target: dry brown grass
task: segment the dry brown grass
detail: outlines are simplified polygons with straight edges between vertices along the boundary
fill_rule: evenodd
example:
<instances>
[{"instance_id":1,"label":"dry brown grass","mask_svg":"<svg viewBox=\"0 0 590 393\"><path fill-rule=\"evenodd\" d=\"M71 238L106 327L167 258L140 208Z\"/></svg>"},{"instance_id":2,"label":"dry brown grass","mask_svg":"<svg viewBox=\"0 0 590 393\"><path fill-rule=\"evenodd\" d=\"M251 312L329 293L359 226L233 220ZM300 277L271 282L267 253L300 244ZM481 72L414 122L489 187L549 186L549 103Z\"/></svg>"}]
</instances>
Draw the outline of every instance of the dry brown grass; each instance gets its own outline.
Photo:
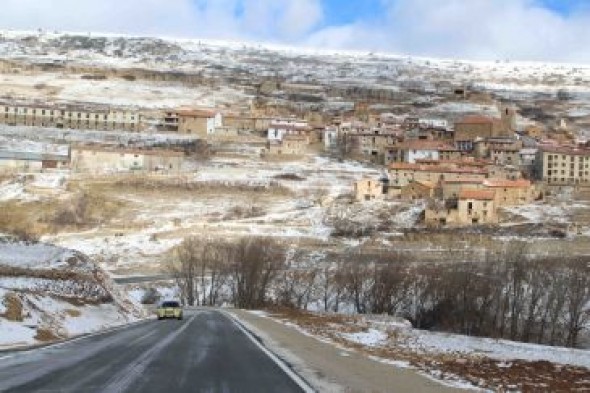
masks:
<instances>
[{"instance_id":1,"label":"dry brown grass","mask_svg":"<svg viewBox=\"0 0 590 393\"><path fill-rule=\"evenodd\" d=\"M50 219L52 230L56 232L65 228L85 228L90 227L108 222L117 215L125 203L117 199L109 197L99 192L94 192L83 191L75 193L71 198L58 203Z\"/></svg>"},{"instance_id":2,"label":"dry brown grass","mask_svg":"<svg viewBox=\"0 0 590 393\"><path fill-rule=\"evenodd\" d=\"M0 211L3 211L0 215L0 232L11 234L21 239L28 240L36 240L41 235L47 232L47 226L41 223L42 218L46 209L51 209L51 202L46 205L36 202L22 203L13 201L0 203Z\"/></svg>"},{"instance_id":3,"label":"dry brown grass","mask_svg":"<svg viewBox=\"0 0 590 393\"><path fill-rule=\"evenodd\" d=\"M242 196L257 195L292 196L291 190L278 184L278 182L273 182L268 186L249 184L245 182L225 182L219 181L197 182L181 176L152 176L130 175L128 176L119 176L115 178L101 178L82 181L70 182L72 188L84 189L94 193L101 193L105 195L116 195L132 193L138 193L152 195L181 195L199 196L222 195L226 196L238 194Z\"/></svg>"},{"instance_id":4,"label":"dry brown grass","mask_svg":"<svg viewBox=\"0 0 590 393\"><path fill-rule=\"evenodd\" d=\"M39 341L44 342L51 342L57 340L61 338L51 330L47 328L38 328L36 334L34 338Z\"/></svg>"},{"instance_id":5,"label":"dry brown grass","mask_svg":"<svg viewBox=\"0 0 590 393\"><path fill-rule=\"evenodd\" d=\"M27 202L11 201L0 203L0 232L11 234L23 240L35 240L43 235L73 229L87 229L108 222L116 216L125 204L125 203L117 199L109 197L101 192L78 192L66 199L56 199ZM85 207L69 214L71 219L64 219L73 207L80 204L82 198Z\"/></svg>"},{"instance_id":6,"label":"dry brown grass","mask_svg":"<svg viewBox=\"0 0 590 393\"><path fill-rule=\"evenodd\" d=\"M65 312L68 316L76 318L81 316L81 312L79 310L73 309L66 309Z\"/></svg>"},{"instance_id":7,"label":"dry brown grass","mask_svg":"<svg viewBox=\"0 0 590 393\"><path fill-rule=\"evenodd\" d=\"M19 322L23 322L23 308L22 303L20 299L17 294L12 293L8 293L5 297L3 302L6 309L6 311L3 315L6 320L10 321Z\"/></svg>"}]
</instances>

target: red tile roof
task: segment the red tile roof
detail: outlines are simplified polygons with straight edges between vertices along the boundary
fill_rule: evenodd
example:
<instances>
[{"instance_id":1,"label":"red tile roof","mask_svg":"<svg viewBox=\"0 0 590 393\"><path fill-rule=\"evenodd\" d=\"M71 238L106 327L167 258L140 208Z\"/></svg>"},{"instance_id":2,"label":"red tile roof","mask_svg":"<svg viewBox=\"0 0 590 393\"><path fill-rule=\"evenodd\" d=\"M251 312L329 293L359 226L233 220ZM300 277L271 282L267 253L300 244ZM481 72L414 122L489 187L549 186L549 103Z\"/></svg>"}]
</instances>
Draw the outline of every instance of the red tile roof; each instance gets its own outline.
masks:
<instances>
[{"instance_id":1,"label":"red tile roof","mask_svg":"<svg viewBox=\"0 0 590 393\"><path fill-rule=\"evenodd\" d=\"M488 179L483 182L484 186L491 188L527 188L531 187L531 181L522 179L520 180L512 180L492 179Z\"/></svg>"},{"instance_id":2,"label":"red tile roof","mask_svg":"<svg viewBox=\"0 0 590 393\"><path fill-rule=\"evenodd\" d=\"M429 140L406 140L398 145L401 149L422 150L459 151L454 147L444 142Z\"/></svg>"},{"instance_id":3,"label":"red tile roof","mask_svg":"<svg viewBox=\"0 0 590 393\"><path fill-rule=\"evenodd\" d=\"M494 200L495 196L495 191L485 190L462 190L459 194L459 199L464 199L485 200Z\"/></svg>"},{"instance_id":4,"label":"red tile roof","mask_svg":"<svg viewBox=\"0 0 590 393\"><path fill-rule=\"evenodd\" d=\"M470 184L468 183L477 184L482 184L485 180L481 178L471 178L465 177L463 178L445 180L444 183L447 184Z\"/></svg>"},{"instance_id":5,"label":"red tile roof","mask_svg":"<svg viewBox=\"0 0 590 393\"><path fill-rule=\"evenodd\" d=\"M411 170L419 172L449 173L473 174L485 175L489 172L483 169L471 168L455 168L447 166L437 165L439 166L431 165L424 165L405 163L394 163L389 166L389 170Z\"/></svg>"},{"instance_id":6,"label":"red tile roof","mask_svg":"<svg viewBox=\"0 0 590 393\"><path fill-rule=\"evenodd\" d=\"M451 160L442 160L420 159L416 159L416 164L429 164L446 165L455 167L459 166L468 167L480 167L482 168L492 164L492 161L474 160L459 159Z\"/></svg>"},{"instance_id":7,"label":"red tile roof","mask_svg":"<svg viewBox=\"0 0 590 393\"><path fill-rule=\"evenodd\" d=\"M540 145L539 148L541 151L551 153L568 155L585 156L590 156L590 149L581 147L568 146L558 145Z\"/></svg>"}]
</instances>

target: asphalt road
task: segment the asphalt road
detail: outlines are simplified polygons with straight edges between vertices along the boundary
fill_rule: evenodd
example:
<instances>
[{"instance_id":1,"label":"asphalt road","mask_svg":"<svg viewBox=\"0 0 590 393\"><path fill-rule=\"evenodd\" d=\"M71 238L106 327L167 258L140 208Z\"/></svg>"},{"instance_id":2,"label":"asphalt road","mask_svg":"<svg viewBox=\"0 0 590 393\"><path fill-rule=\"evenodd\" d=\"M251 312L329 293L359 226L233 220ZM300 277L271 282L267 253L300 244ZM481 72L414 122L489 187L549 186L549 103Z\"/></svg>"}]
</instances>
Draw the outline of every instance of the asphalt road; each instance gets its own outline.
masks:
<instances>
[{"instance_id":1,"label":"asphalt road","mask_svg":"<svg viewBox=\"0 0 590 393\"><path fill-rule=\"evenodd\" d=\"M62 344L18 353L0 354L0 392L140 392L144 393L207 392L279 392L283 393L302 392L302 388L248 337L231 319L221 312L207 310L185 311L185 320L154 320L107 333L83 338Z\"/></svg>"}]
</instances>

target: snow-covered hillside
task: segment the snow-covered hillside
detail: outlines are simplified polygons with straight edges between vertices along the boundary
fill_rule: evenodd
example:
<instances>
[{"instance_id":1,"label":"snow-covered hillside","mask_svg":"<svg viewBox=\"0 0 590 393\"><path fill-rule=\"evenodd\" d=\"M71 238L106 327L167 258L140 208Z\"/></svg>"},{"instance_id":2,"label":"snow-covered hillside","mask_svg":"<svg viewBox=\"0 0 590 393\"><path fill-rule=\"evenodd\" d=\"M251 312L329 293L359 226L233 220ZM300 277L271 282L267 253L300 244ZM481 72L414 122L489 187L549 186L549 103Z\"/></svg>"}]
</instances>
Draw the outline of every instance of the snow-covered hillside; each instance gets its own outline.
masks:
<instances>
[{"instance_id":1,"label":"snow-covered hillside","mask_svg":"<svg viewBox=\"0 0 590 393\"><path fill-rule=\"evenodd\" d=\"M110 327L124 324L137 320L143 316L141 307L117 290L106 274L101 270L87 257L79 252L46 244L25 242L6 237L0 237L0 348L34 344L101 330Z\"/></svg>"},{"instance_id":2,"label":"snow-covered hillside","mask_svg":"<svg viewBox=\"0 0 590 393\"><path fill-rule=\"evenodd\" d=\"M393 89L419 87L425 91L441 89L440 81L471 85L481 89L500 92L509 90L515 94L543 93L554 94L560 89L566 89L573 93L590 93L590 66L585 65L503 61L485 62L410 57L392 54L313 50L266 45L205 40L187 40L121 36L92 33L26 32L0 31L0 56L6 59L28 60L35 63L51 63L56 67L73 64L109 68L144 68L163 71L186 72L204 77L226 77L237 83L252 81L253 77L280 77L288 82L317 85L342 86L359 85Z\"/></svg>"}]
</instances>

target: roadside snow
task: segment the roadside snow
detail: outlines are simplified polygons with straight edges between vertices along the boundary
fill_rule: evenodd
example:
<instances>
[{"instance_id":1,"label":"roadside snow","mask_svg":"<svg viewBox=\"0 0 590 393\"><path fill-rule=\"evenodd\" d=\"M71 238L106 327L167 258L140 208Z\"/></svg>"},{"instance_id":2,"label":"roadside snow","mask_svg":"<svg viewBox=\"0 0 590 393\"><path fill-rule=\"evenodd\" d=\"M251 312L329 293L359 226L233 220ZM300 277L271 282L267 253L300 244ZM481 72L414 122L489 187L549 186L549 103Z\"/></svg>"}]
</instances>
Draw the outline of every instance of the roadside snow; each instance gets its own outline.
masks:
<instances>
[{"instance_id":1,"label":"roadside snow","mask_svg":"<svg viewBox=\"0 0 590 393\"><path fill-rule=\"evenodd\" d=\"M0 318L0 350L4 347L20 346L30 344L35 342L36 330L23 325L22 323L9 321Z\"/></svg>"},{"instance_id":2,"label":"roadside snow","mask_svg":"<svg viewBox=\"0 0 590 393\"><path fill-rule=\"evenodd\" d=\"M420 352L433 352L440 353L481 355L495 359L508 361L518 359L532 361L546 360L554 363L575 365L590 368L590 351L586 350L555 347L496 339L473 337L460 335L411 330L407 342L407 347Z\"/></svg>"},{"instance_id":3,"label":"roadside snow","mask_svg":"<svg viewBox=\"0 0 590 393\"><path fill-rule=\"evenodd\" d=\"M104 304L100 305L87 305L78 310L82 313L78 316L72 316L62 314L63 322L63 327L68 336L73 336L100 331L105 329L130 323L138 320L137 318L128 316L124 314L115 306L111 304Z\"/></svg>"},{"instance_id":4,"label":"roadside snow","mask_svg":"<svg viewBox=\"0 0 590 393\"><path fill-rule=\"evenodd\" d=\"M343 333L342 337L350 341L366 346L370 347L374 347L382 345L386 343L387 339L387 335L382 331L375 329L370 329L366 332L350 333Z\"/></svg>"}]
</instances>

